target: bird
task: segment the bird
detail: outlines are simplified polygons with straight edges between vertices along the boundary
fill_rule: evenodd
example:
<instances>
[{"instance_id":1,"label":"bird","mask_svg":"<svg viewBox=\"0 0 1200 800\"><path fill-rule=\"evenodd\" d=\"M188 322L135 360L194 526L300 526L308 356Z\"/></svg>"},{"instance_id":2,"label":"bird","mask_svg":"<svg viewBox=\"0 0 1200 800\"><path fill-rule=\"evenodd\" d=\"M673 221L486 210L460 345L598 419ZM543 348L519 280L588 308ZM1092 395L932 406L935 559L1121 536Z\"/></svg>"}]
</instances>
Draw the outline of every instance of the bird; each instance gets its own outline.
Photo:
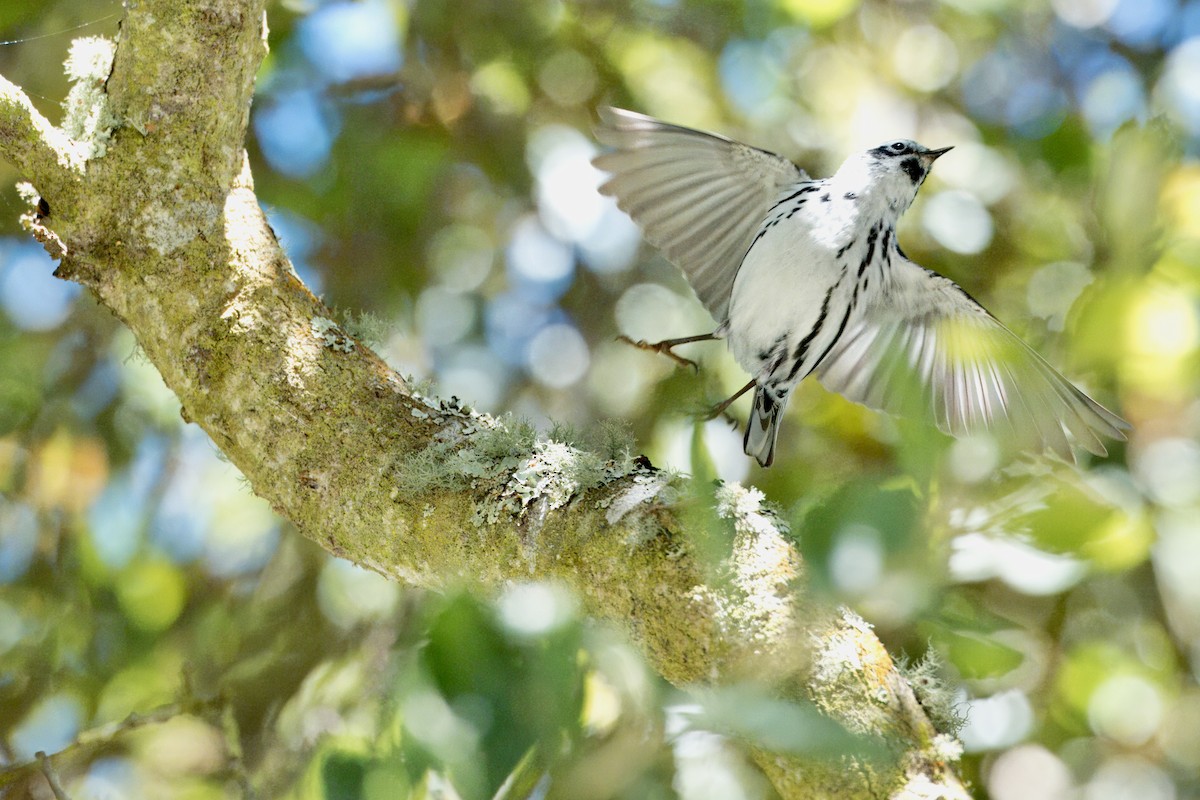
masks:
<instances>
[{"instance_id":1,"label":"bird","mask_svg":"<svg viewBox=\"0 0 1200 800\"><path fill-rule=\"evenodd\" d=\"M780 419L795 386L812 374L829 389L870 408L903 416L924 415L952 437L986 433L1025 450L1048 451L1074 463L1074 444L1100 457L1107 453L1101 436L1123 441L1130 424L1083 393L953 281L910 260L900 248L895 229L937 160L953 148L931 149L909 139L897 139L849 156L830 178L813 178L787 158L722 136L671 124L626 109L601 107L595 137L608 149L592 159L595 167L608 175L598 187L639 225L644 238L679 268L718 326L710 333L637 345L691 364L672 349L687 342L723 339L737 362L752 379L713 411L720 412L751 388L755 394L742 445L764 468L774 463Z\"/></svg>"}]
</instances>

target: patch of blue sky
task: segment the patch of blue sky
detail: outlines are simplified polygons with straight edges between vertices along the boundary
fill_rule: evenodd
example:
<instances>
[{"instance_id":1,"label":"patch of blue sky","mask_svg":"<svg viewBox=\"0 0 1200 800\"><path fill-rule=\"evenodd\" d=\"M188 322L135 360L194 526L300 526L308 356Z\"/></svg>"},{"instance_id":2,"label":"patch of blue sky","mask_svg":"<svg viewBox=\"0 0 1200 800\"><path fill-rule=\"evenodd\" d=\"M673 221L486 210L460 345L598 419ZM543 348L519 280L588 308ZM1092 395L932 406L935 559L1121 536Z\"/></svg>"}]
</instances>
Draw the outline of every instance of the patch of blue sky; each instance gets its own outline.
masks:
<instances>
[{"instance_id":1,"label":"patch of blue sky","mask_svg":"<svg viewBox=\"0 0 1200 800\"><path fill-rule=\"evenodd\" d=\"M264 157L273 169L289 177L300 179L311 177L326 164L341 124L340 116L325 99L319 90L312 88L281 89L268 95L257 108L253 121L254 132Z\"/></svg>"},{"instance_id":2,"label":"patch of blue sky","mask_svg":"<svg viewBox=\"0 0 1200 800\"><path fill-rule=\"evenodd\" d=\"M323 5L301 21L298 27L298 42L303 55L329 83L340 83L377 75L395 73L403 65L403 51L400 27L391 4L376 0L365 2L340 2Z\"/></svg>"},{"instance_id":3,"label":"patch of blue sky","mask_svg":"<svg viewBox=\"0 0 1200 800\"><path fill-rule=\"evenodd\" d=\"M81 289L80 285L53 277L55 263L38 243L22 236L0 239L0 306L15 326L28 331L47 331L56 328L66 320Z\"/></svg>"}]
</instances>

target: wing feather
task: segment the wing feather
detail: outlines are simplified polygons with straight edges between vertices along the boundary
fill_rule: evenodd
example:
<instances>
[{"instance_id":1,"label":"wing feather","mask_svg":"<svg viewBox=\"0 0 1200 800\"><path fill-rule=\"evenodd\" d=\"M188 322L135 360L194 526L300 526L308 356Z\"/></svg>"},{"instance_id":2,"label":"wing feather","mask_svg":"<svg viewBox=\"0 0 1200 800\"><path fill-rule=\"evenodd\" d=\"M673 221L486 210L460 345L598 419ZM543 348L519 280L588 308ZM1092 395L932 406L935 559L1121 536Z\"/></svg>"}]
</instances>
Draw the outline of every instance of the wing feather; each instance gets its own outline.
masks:
<instances>
[{"instance_id":1,"label":"wing feather","mask_svg":"<svg viewBox=\"0 0 1200 800\"><path fill-rule=\"evenodd\" d=\"M874 297L857 322L816 369L824 386L873 408L901 414L930 413L940 429L957 436L984 430L1024 447L1051 450L1066 459L1073 459L1072 442L1099 456L1107 452L1099 435L1121 440L1130 425L1083 393L951 281L901 258L893 260L886 289Z\"/></svg>"},{"instance_id":2,"label":"wing feather","mask_svg":"<svg viewBox=\"0 0 1200 800\"><path fill-rule=\"evenodd\" d=\"M784 189L808 178L794 163L778 155L729 140L724 137L669 124L623 109L603 108L596 134L599 141L615 149L596 158L593 164L612 175L599 190L616 198L619 207L628 213L643 230L646 239L682 270L703 304L720 323L726 320L730 292L740 264L767 212Z\"/></svg>"}]
</instances>

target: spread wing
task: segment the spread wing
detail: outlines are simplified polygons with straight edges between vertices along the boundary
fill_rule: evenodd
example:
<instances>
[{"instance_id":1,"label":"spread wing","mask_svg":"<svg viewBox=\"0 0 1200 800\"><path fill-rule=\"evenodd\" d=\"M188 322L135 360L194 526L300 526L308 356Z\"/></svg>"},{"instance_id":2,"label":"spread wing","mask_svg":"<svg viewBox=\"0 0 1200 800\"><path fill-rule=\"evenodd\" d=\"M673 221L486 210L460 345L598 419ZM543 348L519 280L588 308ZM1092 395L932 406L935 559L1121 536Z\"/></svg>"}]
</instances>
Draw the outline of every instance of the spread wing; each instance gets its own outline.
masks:
<instances>
[{"instance_id":1,"label":"spread wing","mask_svg":"<svg viewBox=\"0 0 1200 800\"><path fill-rule=\"evenodd\" d=\"M1107 452L1098 434L1122 440L1129 424L1084 394L950 280L901 258L893 259L891 281L885 293L879 293L858 324L847 330L816 371L824 386L866 406L894 413L932 413L939 428L955 436L986 430L1002 441L1011 441L1023 448L1039 450L1050 449L1065 459L1073 460L1069 439L1098 456Z\"/></svg>"},{"instance_id":2,"label":"spread wing","mask_svg":"<svg viewBox=\"0 0 1200 800\"><path fill-rule=\"evenodd\" d=\"M604 108L596 132L599 141L616 149L595 158L594 165L612 175L599 189L602 193L616 197L618 205L643 229L646 240L660 249L670 261L681 268L702 303L719 322L725 321L733 280L760 224L783 189L807 179L807 175L788 159L715 135L668 124L627 110Z\"/></svg>"}]
</instances>

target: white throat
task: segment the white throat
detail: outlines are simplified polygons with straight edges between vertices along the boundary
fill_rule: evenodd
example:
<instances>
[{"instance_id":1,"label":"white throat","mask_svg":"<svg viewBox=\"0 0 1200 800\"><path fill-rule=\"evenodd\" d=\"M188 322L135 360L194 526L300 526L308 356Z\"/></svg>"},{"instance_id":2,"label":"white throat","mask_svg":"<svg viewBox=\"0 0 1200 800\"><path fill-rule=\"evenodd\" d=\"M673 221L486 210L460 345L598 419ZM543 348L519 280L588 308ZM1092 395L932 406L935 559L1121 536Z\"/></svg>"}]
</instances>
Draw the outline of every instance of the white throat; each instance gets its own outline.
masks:
<instances>
[{"instance_id":1,"label":"white throat","mask_svg":"<svg viewBox=\"0 0 1200 800\"><path fill-rule=\"evenodd\" d=\"M853 196L859 207L860 214L882 220L886 225L894 226L913 201L918 189L904 173L896 174L885 169L879 161L867 155L861 155L848 158L830 180L833 191L839 196Z\"/></svg>"}]
</instances>

